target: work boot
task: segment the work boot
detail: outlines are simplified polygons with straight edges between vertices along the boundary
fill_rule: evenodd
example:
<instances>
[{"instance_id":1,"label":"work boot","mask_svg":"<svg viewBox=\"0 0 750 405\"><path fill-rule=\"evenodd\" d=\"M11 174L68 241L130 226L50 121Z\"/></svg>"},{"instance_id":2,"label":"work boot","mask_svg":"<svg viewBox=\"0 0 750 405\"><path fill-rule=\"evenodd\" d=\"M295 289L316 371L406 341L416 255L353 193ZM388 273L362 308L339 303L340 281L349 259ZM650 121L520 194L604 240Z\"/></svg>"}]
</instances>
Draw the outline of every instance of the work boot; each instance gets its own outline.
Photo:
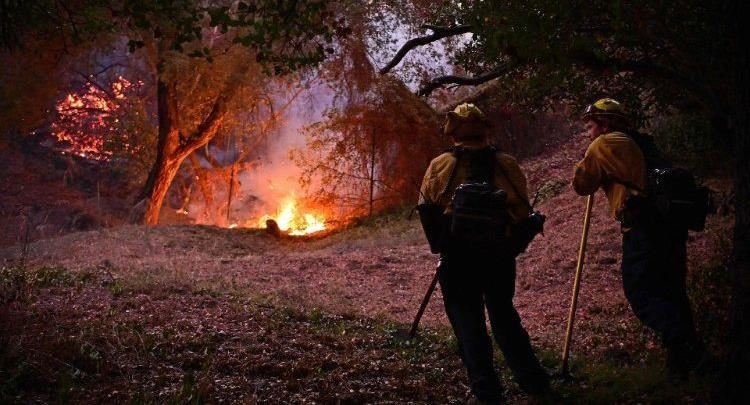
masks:
<instances>
[{"instance_id":1,"label":"work boot","mask_svg":"<svg viewBox=\"0 0 750 405\"><path fill-rule=\"evenodd\" d=\"M667 347L667 357L666 364L668 375L673 379L684 382L688 380L690 372L695 371L699 373L704 373L710 370L712 362L712 357L701 342L696 340L692 342L685 342L671 345Z\"/></svg>"},{"instance_id":2,"label":"work boot","mask_svg":"<svg viewBox=\"0 0 750 405\"><path fill-rule=\"evenodd\" d=\"M517 376L517 383L522 390L530 396L542 400L550 396L552 392L550 385L550 377L543 369L539 368L537 371L523 376Z\"/></svg>"},{"instance_id":3,"label":"work boot","mask_svg":"<svg viewBox=\"0 0 750 405\"><path fill-rule=\"evenodd\" d=\"M675 381L684 382L688 381L690 370L689 361L686 357L688 356L683 350L677 349L667 349L666 368L667 374L671 380Z\"/></svg>"}]
</instances>

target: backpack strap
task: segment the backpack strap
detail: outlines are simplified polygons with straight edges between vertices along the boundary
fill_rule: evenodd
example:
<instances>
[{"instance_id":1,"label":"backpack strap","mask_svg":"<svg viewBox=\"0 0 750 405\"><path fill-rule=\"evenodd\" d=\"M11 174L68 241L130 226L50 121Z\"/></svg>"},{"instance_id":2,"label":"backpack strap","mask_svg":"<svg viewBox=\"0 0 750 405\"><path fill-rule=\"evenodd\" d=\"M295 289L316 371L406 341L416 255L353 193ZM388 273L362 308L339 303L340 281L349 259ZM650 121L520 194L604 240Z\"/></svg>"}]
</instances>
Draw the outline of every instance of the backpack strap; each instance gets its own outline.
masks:
<instances>
[{"instance_id":1,"label":"backpack strap","mask_svg":"<svg viewBox=\"0 0 750 405\"><path fill-rule=\"evenodd\" d=\"M491 152L492 160L490 178L494 183L494 171L495 167L499 167L501 173L507 180L513 190L525 206L531 211L533 211L533 207L527 199L523 198L517 187L514 183L511 178L503 167L502 162L499 162L496 157L497 152L497 148L491 145L489 148ZM446 152L450 152L456 157L456 161L445 187L438 197L438 200L442 199L449 189L455 178L460 159L464 152L464 148L455 146L446 150Z\"/></svg>"},{"instance_id":2,"label":"backpack strap","mask_svg":"<svg viewBox=\"0 0 750 405\"><path fill-rule=\"evenodd\" d=\"M637 145L644 157L644 161L647 175L652 170L658 168L668 168L672 166L670 162L662 156L653 141L649 136L637 132L633 133L623 133ZM606 173L606 179L634 190L645 195L649 195L646 190L628 181L623 180L615 176Z\"/></svg>"},{"instance_id":3,"label":"backpack strap","mask_svg":"<svg viewBox=\"0 0 750 405\"><path fill-rule=\"evenodd\" d=\"M437 201L440 201L448 191L451 185L454 181L457 173L457 169L460 162L459 161L463 151L463 149L458 147L451 147L445 151L452 154L457 159L452 169L447 182L444 188L437 198Z\"/></svg>"},{"instance_id":4,"label":"backpack strap","mask_svg":"<svg viewBox=\"0 0 750 405\"><path fill-rule=\"evenodd\" d=\"M533 207L527 199L523 198L522 194L521 194L509 175L508 176L507 172L503 167L502 162L497 162L497 166L499 167L502 174L507 180L513 190L519 198L530 211L533 211Z\"/></svg>"},{"instance_id":5,"label":"backpack strap","mask_svg":"<svg viewBox=\"0 0 750 405\"><path fill-rule=\"evenodd\" d=\"M648 193L642 188L632 183L618 178L618 177L610 175L607 174L606 177L609 181L620 184L628 188L633 189L639 192L640 193L647 195Z\"/></svg>"},{"instance_id":6,"label":"backpack strap","mask_svg":"<svg viewBox=\"0 0 750 405\"><path fill-rule=\"evenodd\" d=\"M451 187L452 184L455 180L457 173L457 169L462 159L466 154L466 148L459 146L453 146L445 150L446 153L450 153L457 159L452 169L447 182L444 189L438 196L438 201L441 200ZM494 179L494 164L490 164L490 168L491 172L489 175L490 179ZM492 153L494 157L494 147L491 147Z\"/></svg>"}]
</instances>

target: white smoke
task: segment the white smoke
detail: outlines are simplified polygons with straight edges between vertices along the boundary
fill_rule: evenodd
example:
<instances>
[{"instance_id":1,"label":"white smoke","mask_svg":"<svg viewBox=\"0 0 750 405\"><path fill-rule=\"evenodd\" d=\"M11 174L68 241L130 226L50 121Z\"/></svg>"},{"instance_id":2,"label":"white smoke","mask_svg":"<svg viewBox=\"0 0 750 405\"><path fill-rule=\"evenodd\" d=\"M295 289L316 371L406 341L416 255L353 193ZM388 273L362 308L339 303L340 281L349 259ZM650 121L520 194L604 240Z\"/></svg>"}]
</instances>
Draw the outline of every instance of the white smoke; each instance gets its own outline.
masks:
<instances>
[{"instance_id":1,"label":"white smoke","mask_svg":"<svg viewBox=\"0 0 750 405\"><path fill-rule=\"evenodd\" d=\"M321 120L323 112L330 106L333 96L331 89L321 82L313 82L297 96L281 114L279 118L280 124L269 137L264 153L254 169L243 172L239 175L239 196L246 203L237 205L232 209L234 217L242 221L254 220L266 214L274 215L283 200L290 197L301 198L306 195L300 184L301 169L290 159L290 152L295 149L302 150L307 146L303 128ZM289 103L289 97L299 89L292 89L276 96L275 101L279 106Z\"/></svg>"}]
</instances>

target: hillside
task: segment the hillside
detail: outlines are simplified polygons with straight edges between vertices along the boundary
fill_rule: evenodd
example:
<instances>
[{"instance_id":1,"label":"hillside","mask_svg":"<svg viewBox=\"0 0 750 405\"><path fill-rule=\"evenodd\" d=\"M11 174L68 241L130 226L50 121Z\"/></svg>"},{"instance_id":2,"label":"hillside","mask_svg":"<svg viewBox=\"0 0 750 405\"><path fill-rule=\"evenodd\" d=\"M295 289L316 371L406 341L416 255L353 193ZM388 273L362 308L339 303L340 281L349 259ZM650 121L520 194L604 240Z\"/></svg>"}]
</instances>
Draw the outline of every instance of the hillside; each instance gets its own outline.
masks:
<instances>
[{"instance_id":1,"label":"hillside","mask_svg":"<svg viewBox=\"0 0 750 405\"><path fill-rule=\"evenodd\" d=\"M20 298L5 313L3 340L13 349L4 354L4 364L17 366L12 359L29 358L26 372L40 381L59 381L69 367L40 365L52 357L87 375L69 378L74 391L62 391L74 399L129 399L141 394L146 402L196 395L229 401L344 401L447 402L463 401L467 393L457 356L449 355L452 343L438 288L422 321L429 331L417 343L407 344L390 338L390 332L411 322L438 261L426 246L417 220L383 217L317 240L276 239L262 231L194 226L128 226L75 233L30 243L26 276ZM524 163L531 190L541 189L538 207L548 218L545 232L518 261L516 306L534 342L551 367L562 343L585 201L574 194L567 183L572 167L585 148L585 141L573 140ZM595 205L573 349L579 365L597 362L638 370L662 356L653 335L643 329L632 315L621 289L619 271L619 229L607 215L604 197L599 195ZM728 217L713 217L704 233L690 235L689 248L692 294L699 307L722 307L721 285L702 285L711 273L722 272L731 222ZM13 246L0 249L5 280L12 280L21 247ZM26 400L61 394L55 387L49 393L21 385L3 390ZM636 400L659 381L624 388L629 399ZM699 326L706 335L717 323L703 324L699 313ZM187 374L194 380L187 389ZM94 390L98 380L106 383Z\"/></svg>"}]
</instances>

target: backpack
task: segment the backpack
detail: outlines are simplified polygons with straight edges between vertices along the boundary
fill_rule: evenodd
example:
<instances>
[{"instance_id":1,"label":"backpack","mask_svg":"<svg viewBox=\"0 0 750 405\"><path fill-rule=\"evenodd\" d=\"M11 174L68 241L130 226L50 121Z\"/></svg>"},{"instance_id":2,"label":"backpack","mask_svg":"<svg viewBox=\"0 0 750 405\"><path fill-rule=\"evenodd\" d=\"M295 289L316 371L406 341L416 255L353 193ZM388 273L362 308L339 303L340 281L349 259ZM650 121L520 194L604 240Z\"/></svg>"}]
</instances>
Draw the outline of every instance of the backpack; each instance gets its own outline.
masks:
<instances>
[{"instance_id":1,"label":"backpack","mask_svg":"<svg viewBox=\"0 0 750 405\"><path fill-rule=\"evenodd\" d=\"M704 231L706 216L713 211L710 189L697 183L693 174L688 170L682 168L674 167L658 150L651 137L637 133L629 136L640 148L645 158L647 177L645 190L632 184L615 179L613 180L642 193L641 195L632 195L627 198L622 209L618 214L618 218L625 227L652 220L669 225L678 229L687 229L695 231Z\"/></svg>"},{"instance_id":2,"label":"backpack","mask_svg":"<svg viewBox=\"0 0 750 405\"><path fill-rule=\"evenodd\" d=\"M489 147L477 150L471 150L460 148L454 148L453 152L457 159L456 166L468 158L469 168L467 176L463 183L456 187L451 203L451 212L449 234L450 244L472 250L495 249L502 246L508 239L511 219L506 206L507 192L501 189L497 189L494 184L496 157L496 148Z\"/></svg>"},{"instance_id":3,"label":"backpack","mask_svg":"<svg viewBox=\"0 0 750 405\"><path fill-rule=\"evenodd\" d=\"M529 217L514 225L506 207L507 191L494 187L497 148L491 147L475 150L454 147L448 150L455 156L457 160L441 195L449 191L454 182L458 165L465 159L469 159L469 172L465 181L457 186L451 200L452 215L448 216L443 214L443 207L435 203L420 203L416 208L432 253L442 253L449 246L471 251L489 251L501 255L508 255L514 257L524 251L536 235L542 232L545 217L538 212L534 212L528 201L524 201L532 212ZM510 180L506 172L500 167L503 175ZM520 195L511 181L514 191Z\"/></svg>"}]
</instances>

